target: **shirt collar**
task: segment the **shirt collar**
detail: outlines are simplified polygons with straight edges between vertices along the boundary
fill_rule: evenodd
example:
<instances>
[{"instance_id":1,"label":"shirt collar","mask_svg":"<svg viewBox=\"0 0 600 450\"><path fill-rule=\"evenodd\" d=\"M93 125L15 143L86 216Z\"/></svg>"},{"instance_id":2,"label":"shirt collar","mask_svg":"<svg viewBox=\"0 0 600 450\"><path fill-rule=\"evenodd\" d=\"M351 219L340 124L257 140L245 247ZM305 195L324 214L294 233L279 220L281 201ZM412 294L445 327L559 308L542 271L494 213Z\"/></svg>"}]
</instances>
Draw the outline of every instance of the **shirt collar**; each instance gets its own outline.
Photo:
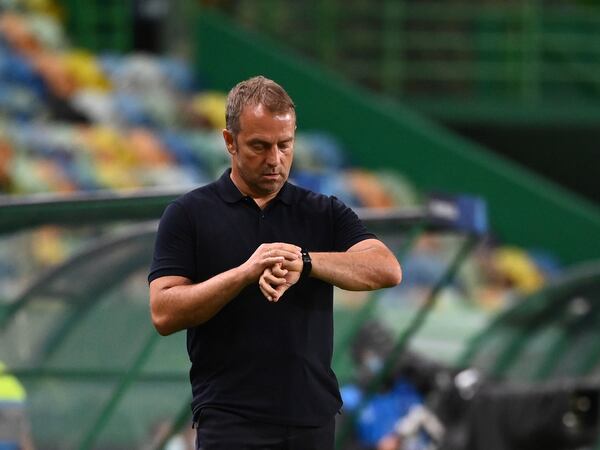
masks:
<instances>
[{"instance_id":1,"label":"shirt collar","mask_svg":"<svg viewBox=\"0 0 600 450\"><path fill-rule=\"evenodd\" d=\"M231 168L228 168L216 182L217 191L220 197L227 203L235 203L245 198L245 197L234 184L230 177L231 172ZM275 200L279 200L288 205L293 204L293 190L291 185L286 181L275 198Z\"/></svg>"}]
</instances>

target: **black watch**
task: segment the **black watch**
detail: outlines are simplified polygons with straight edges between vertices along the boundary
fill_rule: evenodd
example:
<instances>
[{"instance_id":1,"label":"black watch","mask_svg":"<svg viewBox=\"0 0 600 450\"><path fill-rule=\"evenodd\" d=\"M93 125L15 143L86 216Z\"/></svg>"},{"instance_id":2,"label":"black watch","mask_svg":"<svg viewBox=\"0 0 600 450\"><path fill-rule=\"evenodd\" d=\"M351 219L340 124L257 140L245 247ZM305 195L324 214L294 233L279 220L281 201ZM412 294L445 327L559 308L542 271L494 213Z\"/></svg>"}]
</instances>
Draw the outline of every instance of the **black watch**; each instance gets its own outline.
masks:
<instances>
[{"instance_id":1,"label":"black watch","mask_svg":"<svg viewBox=\"0 0 600 450\"><path fill-rule=\"evenodd\" d=\"M312 268L312 260L307 250L303 249L301 251L303 264L302 273L301 271L300 279L302 279L306 278L310 275Z\"/></svg>"}]
</instances>

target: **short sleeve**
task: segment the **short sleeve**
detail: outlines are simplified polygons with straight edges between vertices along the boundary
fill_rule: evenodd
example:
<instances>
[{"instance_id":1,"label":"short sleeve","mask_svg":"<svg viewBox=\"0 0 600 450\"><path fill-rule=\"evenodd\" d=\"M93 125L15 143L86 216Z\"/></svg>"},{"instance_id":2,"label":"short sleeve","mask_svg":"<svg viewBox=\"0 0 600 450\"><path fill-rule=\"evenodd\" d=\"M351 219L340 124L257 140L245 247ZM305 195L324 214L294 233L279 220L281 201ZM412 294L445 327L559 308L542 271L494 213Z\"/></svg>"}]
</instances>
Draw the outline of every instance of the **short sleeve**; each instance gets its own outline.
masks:
<instances>
[{"instance_id":1,"label":"short sleeve","mask_svg":"<svg viewBox=\"0 0 600 450\"><path fill-rule=\"evenodd\" d=\"M182 205L177 202L173 202L166 208L160 221L156 238L153 258L148 278L149 282L164 276L182 276L191 280L195 279L195 235L193 226Z\"/></svg>"},{"instance_id":2,"label":"short sleeve","mask_svg":"<svg viewBox=\"0 0 600 450\"><path fill-rule=\"evenodd\" d=\"M348 207L336 197L331 196L334 227L334 251L345 251L357 243L367 239L377 238L373 233L369 232L353 210Z\"/></svg>"}]
</instances>

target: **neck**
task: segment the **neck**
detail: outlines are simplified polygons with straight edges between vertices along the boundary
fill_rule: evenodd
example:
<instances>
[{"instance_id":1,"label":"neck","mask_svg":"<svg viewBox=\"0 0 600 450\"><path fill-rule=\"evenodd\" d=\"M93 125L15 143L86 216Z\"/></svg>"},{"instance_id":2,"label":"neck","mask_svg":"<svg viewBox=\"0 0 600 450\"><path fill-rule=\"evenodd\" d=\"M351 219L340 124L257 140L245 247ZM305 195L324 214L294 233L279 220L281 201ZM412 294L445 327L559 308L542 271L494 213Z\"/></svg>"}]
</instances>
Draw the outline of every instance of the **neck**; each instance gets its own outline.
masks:
<instances>
[{"instance_id":1,"label":"neck","mask_svg":"<svg viewBox=\"0 0 600 450\"><path fill-rule=\"evenodd\" d=\"M265 195L253 193L251 189L238 177L234 175L233 169L230 174L230 178L233 183L240 192L245 196L247 196L253 199L260 209L264 209L268 204L272 200L277 196L277 192Z\"/></svg>"}]
</instances>

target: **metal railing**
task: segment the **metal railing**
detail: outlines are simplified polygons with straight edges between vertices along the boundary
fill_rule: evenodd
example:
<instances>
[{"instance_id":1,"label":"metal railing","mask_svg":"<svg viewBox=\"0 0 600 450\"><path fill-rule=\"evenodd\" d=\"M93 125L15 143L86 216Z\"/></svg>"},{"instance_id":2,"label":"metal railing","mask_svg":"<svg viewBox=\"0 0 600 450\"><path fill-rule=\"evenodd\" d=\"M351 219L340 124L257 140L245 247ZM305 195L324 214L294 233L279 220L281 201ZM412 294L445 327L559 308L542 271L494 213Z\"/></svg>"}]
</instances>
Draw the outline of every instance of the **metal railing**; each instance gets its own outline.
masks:
<instances>
[{"instance_id":1,"label":"metal railing","mask_svg":"<svg viewBox=\"0 0 600 450\"><path fill-rule=\"evenodd\" d=\"M370 2L363 0L326 0L307 2L260 0L241 0L228 12L247 28L266 33L312 57L329 67L363 84L389 96L410 102L449 100L455 102L500 101L531 107L550 101L593 103L594 99L600 99L600 7L571 2L548 3L537 0L480 3L464 0L459 2L389 0Z\"/></svg>"}]
</instances>

